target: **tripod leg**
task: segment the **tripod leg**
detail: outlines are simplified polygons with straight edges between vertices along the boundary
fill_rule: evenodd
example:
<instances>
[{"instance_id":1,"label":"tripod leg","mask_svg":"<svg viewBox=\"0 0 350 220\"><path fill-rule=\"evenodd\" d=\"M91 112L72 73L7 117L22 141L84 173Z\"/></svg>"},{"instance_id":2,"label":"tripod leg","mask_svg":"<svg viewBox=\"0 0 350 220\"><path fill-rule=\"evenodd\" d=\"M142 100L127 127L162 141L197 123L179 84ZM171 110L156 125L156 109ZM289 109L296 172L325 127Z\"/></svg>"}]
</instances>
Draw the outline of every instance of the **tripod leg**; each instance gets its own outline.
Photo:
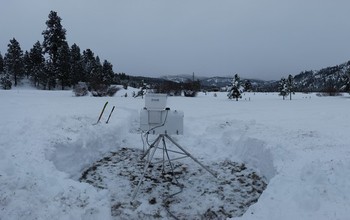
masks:
<instances>
[{"instance_id":1,"label":"tripod leg","mask_svg":"<svg viewBox=\"0 0 350 220\"><path fill-rule=\"evenodd\" d=\"M165 155L166 147L165 143L164 136L162 138L163 146L162 151L163 149L163 159L162 164L163 162L162 167L162 174L165 174Z\"/></svg>"},{"instance_id":2,"label":"tripod leg","mask_svg":"<svg viewBox=\"0 0 350 220\"><path fill-rule=\"evenodd\" d=\"M154 155L157 148L158 147L154 147L154 148L149 159L146 164L144 168L143 174L142 175L140 179L136 189L133 195L132 200L134 200L136 196L143 181L145 175L149 166ZM159 142L157 142L157 145L155 146L157 146Z\"/></svg>"},{"instance_id":3,"label":"tripod leg","mask_svg":"<svg viewBox=\"0 0 350 220\"><path fill-rule=\"evenodd\" d=\"M195 158L188 152L184 149L169 136L170 135L165 134L165 138L166 137L175 145L180 149L189 157L192 159L203 168L211 174L216 178L217 178L217 175L212 171L206 167Z\"/></svg>"},{"instance_id":4,"label":"tripod leg","mask_svg":"<svg viewBox=\"0 0 350 220\"><path fill-rule=\"evenodd\" d=\"M176 177L175 176L174 168L171 162L171 160L169 156L165 141L165 139L163 136L163 148L165 151L168 161L168 162L170 166L173 178L175 178L175 179L177 183L178 185L179 183ZM163 168L164 166L164 161L163 163Z\"/></svg>"},{"instance_id":5,"label":"tripod leg","mask_svg":"<svg viewBox=\"0 0 350 220\"><path fill-rule=\"evenodd\" d=\"M159 135L156 139L146 151L142 157L140 158L143 159L144 159L145 156L149 154L149 152L153 147L158 146L159 142L162 137L162 135Z\"/></svg>"}]
</instances>

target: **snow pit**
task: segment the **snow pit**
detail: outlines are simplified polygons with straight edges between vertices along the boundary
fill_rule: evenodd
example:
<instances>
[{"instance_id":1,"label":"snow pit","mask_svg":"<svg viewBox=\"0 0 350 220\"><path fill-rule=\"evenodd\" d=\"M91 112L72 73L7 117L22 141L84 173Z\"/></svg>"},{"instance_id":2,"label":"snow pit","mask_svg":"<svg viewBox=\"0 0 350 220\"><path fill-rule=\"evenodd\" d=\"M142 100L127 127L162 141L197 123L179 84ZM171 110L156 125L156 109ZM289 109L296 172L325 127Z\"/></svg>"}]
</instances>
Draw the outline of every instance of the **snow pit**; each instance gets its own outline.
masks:
<instances>
[{"instance_id":1,"label":"snow pit","mask_svg":"<svg viewBox=\"0 0 350 220\"><path fill-rule=\"evenodd\" d=\"M218 174L218 179L215 178L197 164L190 159L172 162L174 169L174 178L168 163L163 167L163 163L155 163L161 158L153 158L152 163L147 172L135 200L131 201L133 195L144 169L145 161L139 160L142 154L142 150L128 148L121 148L120 150L110 153L103 158L95 162L83 172L79 180L90 184L100 189L109 191L111 202L111 210L112 216L116 219L125 219L166 218L173 217L179 219L224 219L243 215L250 205L256 202L267 185L265 178L258 175L253 169L249 168L243 163L238 163L228 160L206 164L212 170Z\"/></svg>"}]
</instances>

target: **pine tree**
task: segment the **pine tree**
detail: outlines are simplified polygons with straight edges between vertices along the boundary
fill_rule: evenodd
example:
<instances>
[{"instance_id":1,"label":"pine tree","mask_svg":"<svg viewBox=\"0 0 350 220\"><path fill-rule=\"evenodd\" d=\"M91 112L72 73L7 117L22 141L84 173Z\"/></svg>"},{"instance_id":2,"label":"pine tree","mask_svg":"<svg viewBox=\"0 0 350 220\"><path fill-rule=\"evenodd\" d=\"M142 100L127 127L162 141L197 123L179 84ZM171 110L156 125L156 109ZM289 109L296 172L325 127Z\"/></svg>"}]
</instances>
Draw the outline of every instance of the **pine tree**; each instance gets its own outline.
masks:
<instances>
[{"instance_id":1,"label":"pine tree","mask_svg":"<svg viewBox=\"0 0 350 220\"><path fill-rule=\"evenodd\" d=\"M1 73L0 71L0 84L3 89L7 90L11 89L12 85L12 83L10 79L10 75L7 73Z\"/></svg>"},{"instance_id":2,"label":"pine tree","mask_svg":"<svg viewBox=\"0 0 350 220\"><path fill-rule=\"evenodd\" d=\"M5 73L4 66L4 60L0 52L0 84L2 88L6 90L7 89L11 89L12 85L12 83L10 79L10 75L7 73Z\"/></svg>"},{"instance_id":3,"label":"pine tree","mask_svg":"<svg viewBox=\"0 0 350 220\"><path fill-rule=\"evenodd\" d=\"M59 54L59 48L65 43L66 39L66 30L62 27L61 22L62 19L56 14L58 13L54 11L50 11L49 17L48 15L49 20L46 21L47 29L42 32L42 34L44 37L43 46L42 44L44 53L48 53L50 57L51 61L54 65L58 62L57 61Z\"/></svg>"},{"instance_id":4,"label":"pine tree","mask_svg":"<svg viewBox=\"0 0 350 220\"><path fill-rule=\"evenodd\" d=\"M101 64L99 56L96 56L95 60L96 61L92 62L92 67L89 79L89 83L91 90L96 92L95 94L98 96L104 96L107 91L108 86L105 84L102 69L102 64Z\"/></svg>"},{"instance_id":5,"label":"pine tree","mask_svg":"<svg viewBox=\"0 0 350 220\"><path fill-rule=\"evenodd\" d=\"M227 95L229 99L236 99L237 102L239 98L242 98L242 88L240 78L236 73L234 77L232 80L232 84L230 89L228 95Z\"/></svg>"},{"instance_id":6,"label":"pine tree","mask_svg":"<svg viewBox=\"0 0 350 220\"><path fill-rule=\"evenodd\" d=\"M23 64L23 52L21 49L19 42L14 38L13 38L8 45L8 49L4 59L5 67L5 71L13 78L14 82L14 86L18 86L17 85L23 74L24 69Z\"/></svg>"},{"instance_id":7,"label":"pine tree","mask_svg":"<svg viewBox=\"0 0 350 220\"><path fill-rule=\"evenodd\" d=\"M281 80L280 80L278 89L280 93L278 94L283 97L283 100L285 100L285 98L288 94L287 83L285 78L281 78Z\"/></svg>"},{"instance_id":8,"label":"pine tree","mask_svg":"<svg viewBox=\"0 0 350 220\"><path fill-rule=\"evenodd\" d=\"M42 32L42 34L44 37L43 45L42 45L44 53L47 53L49 56L49 61L45 63L46 68L49 72L48 73L49 78L48 81L48 89L54 88L56 85L56 80L59 76L61 69L66 67L59 67L60 64L64 63L64 61L58 59L64 59L62 55L60 56L60 52L65 51L60 47L66 47L67 42L66 41L66 30L62 27L61 22L62 19L59 17L55 11L51 11L48 17L50 19L46 21L47 29Z\"/></svg>"},{"instance_id":9,"label":"pine tree","mask_svg":"<svg viewBox=\"0 0 350 220\"><path fill-rule=\"evenodd\" d=\"M45 60L43 66L43 70L38 76L38 86L41 86L45 91L49 85L50 73L50 67L49 69L50 64L48 63L51 61Z\"/></svg>"},{"instance_id":10,"label":"pine tree","mask_svg":"<svg viewBox=\"0 0 350 220\"><path fill-rule=\"evenodd\" d=\"M0 51L0 74L1 74L5 72L5 67L3 66L5 66L4 62L4 58L2 56Z\"/></svg>"},{"instance_id":11,"label":"pine tree","mask_svg":"<svg viewBox=\"0 0 350 220\"><path fill-rule=\"evenodd\" d=\"M92 72L96 65L96 61L94 55L94 53L89 49L87 49L83 51L82 59L83 71L84 75L83 76L83 80L84 78L87 83L90 79L90 76Z\"/></svg>"},{"instance_id":12,"label":"pine tree","mask_svg":"<svg viewBox=\"0 0 350 220\"><path fill-rule=\"evenodd\" d=\"M42 79L46 77L46 74L44 73L45 59L42 52L42 47L39 41L38 41L32 46L34 47L30 50L29 55L31 63L32 68L31 73L31 79L36 87L39 87L40 83L41 85L45 84L46 87L47 80L46 79Z\"/></svg>"},{"instance_id":13,"label":"pine tree","mask_svg":"<svg viewBox=\"0 0 350 220\"><path fill-rule=\"evenodd\" d=\"M89 49L87 49L83 51L82 59L83 63L84 74L88 80L89 84L89 87L92 92L93 95L97 96L101 96L106 95L107 90L110 83L109 80L110 76L108 75L111 73L112 67L110 63L106 63L105 70L107 75L104 75L103 65L101 63L99 56L94 57L94 53Z\"/></svg>"},{"instance_id":14,"label":"pine tree","mask_svg":"<svg viewBox=\"0 0 350 220\"><path fill-rule=\"evenodd\" d=\"M85 77L84 76L84 72L81 53L80 52L80 48L75 44L74 43L71 47L70 52L70 67L71 83L73 86L77 84L78 84L79 81L85 82L87 81Z\"/></svg>"},{"instance_id":15,"label":"pine tree","mask_svg":"<svg viewBox=\"0 0 350 220\"><path fill-rule=\"evenodd\" d=\"M0 74L4 72L4 60L2 55L0 51Z\"/></svg>"},{"instance_id":16,"label":"pine tree","mask_svg":"<svg viewBox=\"0 0 350 220\"><path fill-rule=\"evenodd\" d=\"M289 75L286 82L287 89L287 93L288 92L290 96L290 100L292 100L292 94L294 94L294 79L292 75Z\"/></svg>"},{"instance_id":17,"label":"pine tree","mask_svg":"<svg viewBox=\"0 0 350 220\"><path fill-rule=\"evenodd\" d=\"M45 63L44 69L44 73L41 77L43 78L39 79L44 83L46 82L44 89L46 89L46 85L49 90L56 87L57 72L57 65L54 65L52 61L50 60L46 60Z\"/></svg>"},{"instance_id":18,"label":"pine tree","mask_svg":"<svg viewBox=\"0 0 350 220\"><path fill-rule=\"evenodd\" d=\"M68 45L65 41L62 46L59 48L58 53L58 57L57 62L58 72L57 77L61 84L61 87L63 91L65 87L66 86L70 86L70 73L71 69L70 62L70 50Z\"/></svg>"},{"instance_id":19,"label":"pine tree","mask_svg":"<svg viewBox=\"0 0 350 220\"><path fill-rule=\"evenodd\" d=\"M112 84L114 75L113 69L113 65L109 62L106 60L104 60L102 67L103 83L109 86L110 85Z\"/></svg>"},{"instance_id":20,"label":"pine tree","mask_svg":"<svg viewBox=\"0 0 350 220\"><path fill-rule=\"evenodd\" d=\"M28 51L25 51L23 58L24 71L24 75L25 74L28 79L29 77L29 76L31 73L32 69L32 65L29 53Z\"/></svg>"},{"instance_id":21,"label":"pine tree","mask_svg":"<svg viewBox=\"0 0 350 220\"><path fill-rule=\"evenodd\" d=\"M251 92L253 88L250 80L246 80L244 86L244 91L247 92Z\"/></svg>"},{"instance_id":22,"label":"pine tree","mask_svg":"<svg viewBox=\"0 0 350 220\"><path fill-rule=\"evenodd\" d=\"M350 93L350 67L346 72L342 79L342 82L343 86L341 88L343 91L348 92Z\"/></svg>"}]
</instances>

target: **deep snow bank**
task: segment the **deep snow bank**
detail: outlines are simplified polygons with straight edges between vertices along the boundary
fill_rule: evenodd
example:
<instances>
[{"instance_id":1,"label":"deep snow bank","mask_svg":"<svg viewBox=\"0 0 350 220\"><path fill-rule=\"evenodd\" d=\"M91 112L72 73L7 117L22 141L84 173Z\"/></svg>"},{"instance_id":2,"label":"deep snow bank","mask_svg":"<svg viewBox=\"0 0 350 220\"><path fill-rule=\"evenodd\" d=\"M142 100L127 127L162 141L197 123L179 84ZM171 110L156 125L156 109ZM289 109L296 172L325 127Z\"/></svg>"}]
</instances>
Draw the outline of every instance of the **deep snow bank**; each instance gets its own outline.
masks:
<instances>
[{"instance_id":1,"label":"deep snow bank","mask_svg":"<svg viewBox=\"0 0 350 220\"><path fill-rule=\"evenodd\" d=\"M0 149L1 153L0 162L0 219L110 219L109 202L106 198L106 192L99 191L88 185L71 180L67 174L56 169L53 163L45 158L45 153L52 150L53 146L58 143L66 142L75 137L77 130L80 126L81 114L77 114L80 108L72 108L75 103L71 96L71 92L54 92L30 90L21 90L17 91L0 91L1 107Z\"/></svg>"},{"instance_id":2,"label":"deep snow bank","mask_svg":"<svg viewBox=\"0 0 350 220\"><path fill-rule=\"evenodd\" d=\"M247 164L247 166L259 171L261 175L265 177L268 182L276 175L276 171L274 163L274 159L272 154L266 146L265 142L254 138L246 138L244 137L232 145L237 158Z\"/></svg>"}]
</instances>

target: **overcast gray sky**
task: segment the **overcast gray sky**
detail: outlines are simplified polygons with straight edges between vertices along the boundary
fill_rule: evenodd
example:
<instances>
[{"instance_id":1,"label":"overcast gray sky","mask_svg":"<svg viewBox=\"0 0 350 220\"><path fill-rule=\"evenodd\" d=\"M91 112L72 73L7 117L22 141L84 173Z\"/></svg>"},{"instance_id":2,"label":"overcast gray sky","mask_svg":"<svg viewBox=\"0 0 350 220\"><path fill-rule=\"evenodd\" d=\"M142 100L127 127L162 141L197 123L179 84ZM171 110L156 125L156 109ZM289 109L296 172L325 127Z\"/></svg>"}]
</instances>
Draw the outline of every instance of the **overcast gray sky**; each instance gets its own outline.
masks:
<instances>
[{"instance_id":1,"label":"overcast gray sky","mask_svg":"<svg viewBox=\"0 0 350 220\"><path fill-rule=\"evenodd\" d=\"M194 73L199 76L233 76L236 72L243 78L278 79L288 74L295 75L304 70L311 70L339 64L350 60L350 0L344 0L179 0L23 0L0 0L0 50L2 55L6 54L8 41L14 37L19 41L23 50L30 50L36 41L42 42L43 38L41 34L45 28L50 10L55 10L62 19L62 25L67 31L67 38L69 45L75 43L83 50L89 48L103 60L106 59L114 65L114 71L135 75L155 76Z\"/></svg>"}]
</instances>

